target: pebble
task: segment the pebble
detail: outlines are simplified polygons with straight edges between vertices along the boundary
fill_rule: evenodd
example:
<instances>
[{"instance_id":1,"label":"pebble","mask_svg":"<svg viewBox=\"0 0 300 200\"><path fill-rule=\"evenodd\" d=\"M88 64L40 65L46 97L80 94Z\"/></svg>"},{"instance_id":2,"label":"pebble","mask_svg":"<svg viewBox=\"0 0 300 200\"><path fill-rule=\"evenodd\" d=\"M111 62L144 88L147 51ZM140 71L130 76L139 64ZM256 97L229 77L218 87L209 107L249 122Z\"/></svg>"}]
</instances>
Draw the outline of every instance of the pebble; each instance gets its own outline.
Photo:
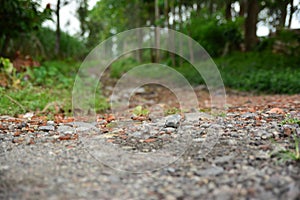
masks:
<instances>
[{"instance_id":1,"label":"pebble","mask_svg":"<svg viewBox=\"0 0 300 200\"><path fill-rule=\"evenodd\" d=\"M54 126L55 124L55 122L53 121L47 121L47 126Z\"/></svg>"},{"instance_id":2,"label":"pebble","mask_svg":"<svg viewBox=\"0 0 300 200\"><path fill-rule=\"evenodd\" d=\"M71 140L59 141L61 135L73 133L75 128L87 133L98 130L96 124L80 123L57 124L47 120L47 126L38 126L33 131L31 123L7 123L5 131L1 129L0 136L0 162L6 164L0 167L2 185L8 187L11 180L31 180L13 185L15 193L9 194L10 188L6 188L8 197L4 199L21 198L28 194L35 199L43 199L47 198L58 199L62 198L75 199L216 199L296 199L300 194L298 181L300 169L298 164L290 160L287 164L278 162L278 158L271 155L277 149L289 149L292 145L285 129L291 129L299 134L299 128L293 125L283 126L281 131L278 127L281 120L270 114L247 113L242 116L235 113L228 113L223 121L216 123L207 118L199 119L197 114L190 113L182 120L180 115L163 117L150 121L128 125L111 127L106 134L101 133L89 136L92 141L98 141L90 144L82 144L82 140ZM115 161L115 169L119 165L126 166L122 169L151 169L153 163L163 162L166 158L169 162L164 165L144 173L137 173L123 172L106 166ZM208 135L216 131L221 131L212 147L199 158L199 151L207 138L215 139ZM258 116L264 118L263 125L257 126L254 119ZM125 155L112 151L103 144L127 153ZM140 162L133 157L143 155L144 162ZM272 145L269 140L276 137L276 145ZM44 192L37 192L33 189L42 187ZM184 140L187 132L190 140ZM107 156L99 157L92 152ZM262 150L260 145L269 146ZM22 133L14 135L16 130Z\"/></svg>"},{"instance_id":3,"label":"pebble","mask_svg":"<svg viewBox=\"0 0 300 200\"><path fill-rule=\"evenodd\" d=\"M246 114L242 114L241 117L241 118L248 119L256 119L254 118L258 115L255 113L244 113Z\"/></svg>"},{"instance_id":4,"label":"pebble","mask_svg":"<svg viewBox=\"0 0 300 200\"><path fill-rule=\"evenodd\" d=\"M223 156L215 158L214 161L215 164L220 164L227 163L235 158L233 157L235 156L228 155L230 156Z\"/></svg>"},{"instance_id":5,"label":"pebble","mask_svg":"<svg viewBox=\"0 0 300 200\"><path fill-rule=\"evenodd\" d=\"M63 125L59 126L58 126L57 130L59 133L66 134L71 134L75 133L76 129L75 131L75 128L69 126Z\"/></svg>"},{"instance_id":6,"label":"pebble","mask_svg":"<svg viewBox=\"0 0 300 200\"><path fill-rule=\"evenodd\" d=\"M54 131L55 129L55 127L51 125L47 126L40 126L39 129L41 131Z\"/></svg>"},{"instance_id":7,"label":"pebble","mask_svg":"<svg viewBox=\"0 0 300 200\"><path fill-rule=\"evenodd\" d=\"M166 127L178 128L180 123L181 117L179 114L173 114L175 115L170 115L166 117L165 126Z\"/></svg>"},{"instance_id":8,"label":"pebble","mask_svg":"<svg viewBox=\"0 0 300 200\"><path fill-rule=\"evenodd\" d=\"M225 170L221 167L217 166L212 166L206 169L197 171L196 174L200 176L216 176L222 174L224 171Z\"/></svg>"}]
</instances>

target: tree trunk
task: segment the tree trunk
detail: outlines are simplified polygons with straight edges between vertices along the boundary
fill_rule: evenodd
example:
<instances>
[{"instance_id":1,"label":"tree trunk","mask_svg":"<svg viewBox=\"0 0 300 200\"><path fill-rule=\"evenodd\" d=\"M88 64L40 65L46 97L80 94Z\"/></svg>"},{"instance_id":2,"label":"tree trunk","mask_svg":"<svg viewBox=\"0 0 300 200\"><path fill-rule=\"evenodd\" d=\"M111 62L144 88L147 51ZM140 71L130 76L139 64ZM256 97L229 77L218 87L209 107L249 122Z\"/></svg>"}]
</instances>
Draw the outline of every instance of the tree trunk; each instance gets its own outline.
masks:
<instances>
[{"instance_id":1,"label":"tree trunk","mask_svg":"<svg viewBox=\"0 0 300 200\"><path fill-rule=\"evenodd\" d=\"M182 31L182 22L183 24L182 15L182 8L180 4L179 7L179 13L178 11L179 19L179 31ZM182 37L179 37L179 52L182 56L183 50L183 44ZM179 60L179 66L182 67L183 65L183 59L180 55Z\"/></svg>"},{"instance_id":2,"label":"tree trunk","mask_svg":"<svg viewBox=\"0 0 300 200\"><path fill-rule=\"evenodd\" d=\"M60 13L59 15L60 9L60 0L57 0L56 14L57 18L56 29L56 40L55 51L55 55L58 56L60 52L60 34L61 36L60 29Z\"/></svg>"},{"instance_id":3,"label":"tree trunk","mask_svg":"<svg viewBox=\"0 0 300 200\"><path fill-rule=\"evenodd\" d=\"M285 26L286 19L287 13L287 7L289 3L288 1L284 1L282 6L280 8L280 21L278 22L280 22L279 26L280 24L280 28L284 28Z\"/></svg>"},{"instance_id":4,"label":"tree trunk","mask_svg":"<svg viewBox=\"0 0 300 200\"><path fill-rule=\"evenodd\" d=\"M232 18L231 11L231 7L232 1L230 0L226 0L225 11L225 16L226 20L231 20Z\"/></svg>"},{"instance_id":5,"label":"tree trunk","mask_svg":"<svg viewBox=\"0 0 300 200\"><path fill-rule=\"evenodd\" d=\"M141 29L138 29L136 33L137 33L138 45L138 49L136 51L136 59L138 62L142 62L142 57L143 51L141 46L143 41L143 33ZM136 27L139 28L141 27L141 8L139 3L140 3L139 1L135 1L136 17Z\"/></svg>"},{"instance_id":6,"label":"tree trunk","mask_svg":"<svg viewBox=\"0 0 300 200\"><path fill-rule=\"evenodd\" d=\"M158 63L160 59L160 36L159 25L157 24L160 18L159 17L159 0L155 0L155 26L156 24L155 33L155 45L156 49L155 54L155 62L157 62Z\"/></svg>"},{"instance_id":7,"label":"tree trunk","mask_svg":"<svg viewBox=\"0 0 300 200\"><path fill-rule=\"evenodd\" d=\"M247 0L240 0L239 4L240 6L239 16L242 17L246 16L245 15L245 11L247 6Z\"/></svg>"},{"instance_id":8,"label":"tree trunk","mask_svg":"<svg viewBox=\"0 0 300 200\"><path fill-rule=\"evenodd\" d=\"M247 11L247 16L245 22L245 45L246 51L248 51L252 49L257 43L258 41L256 33L257 29L256 24L257 24L259 9L258 0L248 0Z\"/></svg>"},{"instance_id":9,"label":"tree trunk","mask_svg":"<svg viewBox=\"0 0 300 200\"><path fill-rule=\"evenodd\" d=\"M290 0L290 4L289 2L290 6L290 11L289 16L288 27L291 28L291 24L293 15L295 10L293 5L294 1L292 0Z\"/></svg>"},{"instance_id":10,"label":"tree trunk","mask_svg":"<svg viewBox=\"0 0 300 200\"><path fill-rule=\"evenodd\" d=\"M174 21L175 11L174 0L171 0L171 12L173 17L172 20L172 27L171 27L174 31L175 29L175 19ZM173 32L168 36L170 36L169 39L169 45L171 45L170 48L172 50L175 52L175 37L173 33ZM174 53L170 53L171 60L172 62L172 66L176 67L174 66L176 66L176 62L175 55Z\"/></svg>"},{"instance_id":11,"label":"tree trunk","mask_svg":"<svg viewBox=\"0 0 300 200\"><path fill-rule=\"evenodd\" d=\"M2 45L0 55L5 57L8 55L6 55L10 40L10 36L7 34L6 33L5 38Z\"/></svg>"},{"instance_id":12,"label":"tree trunk","mask_svg":"<svg viewBox=\"0 0 300 200\"><path fill-rule=\"evenodd\" d=\"M165 23L165 27L169 28L169 15L168 17L169 11L169 7L168 0L164 0L164 9Z\"/></svg>"},{"instance_id":13,"label":"tree trunk","mask_svg":"<svg viewBox=\"0 0 300 200\"><path fill-rule=\"evenodd\" d=\"M212 16L214 12L214 4L212 0L208 2L208 5L209 15Z\"/></svg>"}]
</instances>

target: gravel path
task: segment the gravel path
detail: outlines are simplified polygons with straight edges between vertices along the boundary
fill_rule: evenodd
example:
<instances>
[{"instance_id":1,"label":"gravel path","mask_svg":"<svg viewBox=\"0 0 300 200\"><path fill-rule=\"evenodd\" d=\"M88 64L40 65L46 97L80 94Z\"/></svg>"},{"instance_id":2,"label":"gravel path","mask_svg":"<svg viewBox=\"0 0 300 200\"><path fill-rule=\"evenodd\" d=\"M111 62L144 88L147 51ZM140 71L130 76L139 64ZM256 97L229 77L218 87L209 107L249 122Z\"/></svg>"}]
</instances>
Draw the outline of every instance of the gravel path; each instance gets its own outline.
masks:
<instances>
[{"instance_id":1,"label":"gravel path","mask_svg":"<svg viewBox=\"0 0 300 200\"><path fill-rule=\"evenodd\" d=\"M92 124L62 120L48 121L43 118L28 117L14 118L7 116L0 117L0 199L182 199L300 199L300 163L292 160L284 162L280 161L280 157L273 155L281 149L295 149L292 139L293 132L300 135L299 125L295 123L280 124L288 113L295 119L300 117L298 96L288 96L284 103L283 96L257 97L247 97L255 103L249 103L245 96L232 95L229 100L241 102L248 105L230 105L228 112L215 116L199 112L188 112L181 115L176 114L164 117L156 117L134 120L127 118L117 120L110 116L100 116L98 122ZM272 99L273 107L268 103L268 99ZM288 103L292 104L285 107Z\"/></svg>"}]
</instances>

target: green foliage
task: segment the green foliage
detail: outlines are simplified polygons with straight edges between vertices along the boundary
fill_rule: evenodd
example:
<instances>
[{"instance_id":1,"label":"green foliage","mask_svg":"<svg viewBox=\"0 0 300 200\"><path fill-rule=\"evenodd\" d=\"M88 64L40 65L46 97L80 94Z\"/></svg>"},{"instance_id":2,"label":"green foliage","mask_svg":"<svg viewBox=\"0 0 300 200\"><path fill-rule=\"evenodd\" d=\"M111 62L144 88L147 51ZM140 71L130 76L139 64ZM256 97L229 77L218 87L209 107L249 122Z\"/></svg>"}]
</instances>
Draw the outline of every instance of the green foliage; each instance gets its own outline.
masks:
<instances>
[{"instance_id":1,"label":"green foliage","mask_svg":"<svg viewBox=\"0 0 300 200\"><path fill-rule=\"evenodd\" d=\"M168 115L177 114L181 112L181 110L175 107L171 107L171 108L166 109L164 113L166 115Z\"/></svg>"},{"instance_id":2,"label":"green foliage","mask_svg":"<svg viewBox=\"0 0 300 200\"><path fill-rule=\"evenodd\" d=\"M0 57L0 67L1 71L2 71L10 76L14 74L15 74L16 71L9 59L7 58Z\"/></svg>"},{"instance_id":3,"label":"green foliage","mask_svg":"<svg viewBox=\"0 0 300 200\"><path fill-rule=\"evenodd\" d=\"M293 149L283 149L275 153L273 153L273 155L279 158L281 162L282 160L283 162L291 160L300 161L300 137L293 133L294 145Z\"/></svg>"},{"instance_id":4,"label":"green foliage","mask_svg":"<svg viewBox=\"0 0 300 200\"><path fill-rule=\"evenodd\" d=\"M127 20L125 11L127 4L126 0L121 0L117 1L113 0L104 0L102 1L98 1L97 3L88 14L89 19L87 23L87 28L89 29L88 46L90 47L94 47L100 43L100 42L109 37L112 36L113 32L117 33L123 31L127 29L125 25Z\"/></svg>"},{"instance_id":5,"label":"green foliage","mask_svg":"<svg viewBox=\"0 0 300 200\"><path fill-rule=\"evenodd\" d=\"M296 124L300 125L300 119L291 117L290 113L289 115L288 113L285 117L285 118L281 123L282 125L287 124Z\"/></svg>"},{"instance_id":6,"label":"green foliage","mask_svg":"<svg viewBox=\"0 0 300 200\"><path fill-rule=\"evenodd\" d=\"M36 59L40 60L47 59L47 60L55 58L55 47L56 35L55 31L49 28L40 28L33 32L24 33L20 33L17 38L15 38L10 42L8 47L9 51L9 54L14 54L18 50L24 55L30 55ZM84 44L84 42L79 39L64 32L61 32L61 40L60 47L61 51L59 55L59 59L67 59L78 60L83 58L88 52L88 50Z\"/></svg>"},{"instance_id":7,"label":"green foliage","mask_svg":"<svg viewBox=\"0 0 300 200\"><path fill-rule=\"evenodd\" d=\"M221 58L215 60L218 66L225 84L228 87L246 91L251 91L273 93L282 93L291 94L300 92L300 84L299 80L300 74L299 66L300 62L299 58L273 54L269 52L250 52L246 53L235 53L231 55Z\"/></svg>"},{"instance_id":8,"label":"green foliage","mask_svg":"<svg viewBox=\"0 0 300 200\"><path fill-rule=\"evenodd\" d=\"M82 58L86 55L88 51L86 47L82 41L75 37L71 36L65 32L61 32L60 49L60 53L59 57L63 59L70 58L74 59L78 59ZM52 30L48 28L41 28L36 34L36 36L40 42L43 49L44 55L45 58L51 59L53 58L55 49L56 33ZM33 53L32 51L30 55L34 55L34 51ZM30 44L28 44L28 48L30 48Z\"/></svg>"},{"instance_id":9,"label":"green foliage","mask_svg":"<svg viewBox=\"0 0 300 200\"><path fill-rule=\"evenodd\" d=\"M248 52L246 53L236 52L226 56L215 59L215 61L220 71L223 80L226 87L246 91L270 93L275 93L292 94L300 92L300 84L299 80L300 74L299 65L300 67L300 61L298 57L294 57L274 54L268 51L263 51L261 52ZM184 62L182 67L173 67L180 73L193 85L205 84L205 83L201 75L193 66L186 62ZM116 78L120 78L122 74L137 66L137 62L132 58L122 58L111 65L111 77ZM168 64L169 60L165 60L164 63Z\"/></svg>"},{"instance_id":10,"label":"green foliage","mask_svg":"<svg viewBox=\"0 0 300 200\"><path fill-rule=\"evenodd\" d=\"M22 77L20 84L22 88L18 89L14 88L0 88L0 115L15 115L31 111L42 111L47 105L52 104L58 105L66 114L70 114L72 98L73 85L77 71L79 67L79 63L58 61L50 61L42 64L42 66L33 68L27 68L27 72L23 72L17 75ZM101 112L108 109L109 106L106 100L102 95L99 88L96 93L93 103L97 112ZM52 114L56 112L51 106L46 112L51 112Z\"/></svg>"},{"instance_id":11,"label":"green foliage","mask_svg":"<svg viewBox=\"0 0 300 200\"><path fill-rule=\"evenodd\" d=\"M282 30L277 31L275 35L271 37L267 37L261 38L261 43L257 46L256 50L258 51L262 51L266 50L270 51L272 50L278 54L281 54L289 56L300 56L300 47L299 49L300 43L300 35L298 31L294 30L284 29L280 29Z\"/></svg>"},{"instance_id":12,"label":"green foliage","mask_svg":"<svg viewBox=\"0 0 300 200\"><path fill-rule=\"evenodd\" d=\"M148 116L150 112L148 109L144 109L143 107L139 105L140 106L136 106L133 111L133 115L134 114L137 116Z\"/></svg>"},{"instance_id":13,"label":"green foliage","mask_svg":"<svg viewBox=\"0 0 300 200\"><path fill-rule=\"evenodd\" d=\"M39 11L39 5L38 1L24 0L15 0L11 1L0 1L0 22L1 32L0 37L4 36L2 35L13 37L17 36L21 32L28 32L39 27L44 20L49 19L51 11L49 9L45 9L43 12Z\"/></svg>"},{"instance_id":14,"label":"green foliage","mask_svg":"<svg viewBox=\"0 0 300 200\"><path fill-rule=\"evenodd\" d=\"M19 89L1 89L0 97L0 115L9 115L14 116L18 114L25 113L31 111L40 111L45 108L46 104L53 102L57 102L63 106L66 111L71 109L71 102L70 93L66 90L56 90L47 88L39 87L33 87L29 86L21 90Z\"/></svg>"},{"instance_id":15,"label":"green foliage","mask_svg":"<svg viewBox=\"0 0 300 200\"><path fill-rule=\"evenodd\" d=\"M183 65L184 66L178 67L173 68L175 69L185 77L190 83L190 84L194 85L205 84L205 83L201 75L192 65L186 62L184 62Z\"/></svg>"},{"instance_id":16,"label":"green foliage","mask_svg":"<svg viewBox=\"0 0 300 200\"><path fill-rule=\"evenodd\" d=\"M112 63L110 70L110 76L113 78L119 78L126 72L138 65L140 65L136 60L131 57L127 58L121 58L116 61Z\"/></svg>"},{"instance_id":17,"label":"green foliage","mask_svg":"<svg viewBox=\"0 0 300 200\"><path fill-rule=\"evenodd\" d=\"M20 79L18 75L17 77L16 70L13 66L13 65L9 59L7 58L0 57L0 73L2 72L8 81L10 86L14 88L18 88L20 83Z\"/></svg>"},{"instance_id":18,"label":"green foliage","mask_svg":"<svg viewBox=\"0 0 300 200\"><path fill-rule=\"evenodd\" d=\"M52 61L50 62L46 62L41 65L43 66L32 68L28 68L26 74L30 80L31 83L36 86L41 86L52 87L54 86L59 89L62 88L69 88L73 85L76 72L80 64L76 63L69 63L58 61Z\"/></svg>"},{"instance_id":19,"label":"green foliage","mask_svg":"<svg viewBox=\"0 0 300 200\"><path fill-rule=\"evenodd\" d=\"M24 0L15 0L11 1L5 0L0 2L0 25L1 29L0 36L0 54L4 55L8 53L7 50L8 46L12 39L19 38L20 34L27 33L31 32L40 28L43 22L51 17L51 11L49 8L45 8L44 11L40 11L40 5L38 1Z\"/></svg>"},{"instance_id":20,"label":"green foliage","mask_svg":"<svg viewBox=\"0 0 300 200\"><path fill-rule=\"evenodd\" d=\"M235 21L225 21L223 18L221 13L217 13L216 16L210 17L209 18L201 16L196 15L191 18L191 23L190 27L192 27L190 31L190 36L194 39L201 45L203 46L210 55L214 57L222 55L226 43L228 43L234 48L238 47L242 40L242 36L240 28L242 20L239 19Z\"/></svg>"}]
</instances>

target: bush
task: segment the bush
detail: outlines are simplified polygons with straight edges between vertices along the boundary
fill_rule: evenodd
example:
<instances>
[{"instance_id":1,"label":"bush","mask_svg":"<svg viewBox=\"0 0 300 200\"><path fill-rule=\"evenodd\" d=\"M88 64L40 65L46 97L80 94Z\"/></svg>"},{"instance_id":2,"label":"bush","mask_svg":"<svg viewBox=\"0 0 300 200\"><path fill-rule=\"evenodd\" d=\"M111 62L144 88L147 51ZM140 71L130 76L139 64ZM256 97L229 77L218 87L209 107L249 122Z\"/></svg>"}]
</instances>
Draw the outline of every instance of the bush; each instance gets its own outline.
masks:
<instances>
[{"instance_id":1,"label":"bush","mask_svg":"<svg viewBox=\"0 0 300 200\"><path fill-rule=\"evenodd\" d=\"M50 61L48 62L44 62L40 67L28 68L26 73L31 83L36 86L42 86L51 87L55 86L57 88L71 88L74 82L74 80L79 64L75 63L68 63L60 61Z\"/></svg>"},{"instance_id":2,"label":"bush","mask_svg":"<svg viewBox=\"0 0 300 200\"><path fill-rule=\"evenodd\" d=\"M47 58L47 60L56 58L55 53L55 47L56 35L55 31L54 31L49 28L40 28L33 32L24 33L20 33L17 38L11 40L10 45L8 48L9 53L12 58L16 51L20 51L24 55L28 55L32 56L36 59L42 60ZM59 59L73 59L77 60L83 58L88 52L88 50L84 44L84 42L77 38L69 35L67 33L61 32L61 38ZM4 38L0 38L0 44L2 39Z\"/></svg>"},{"instance_id":3,"label":"bush","mask_svg":"<svg viewBox=\"0 0 300 200\"><path fill-rule=\"evenodd\" d=\"M226 57L217 59L216 60L217 65L218 65L224 82L227 87L233 88L241 90L271 93L287 93L285 94L300 93L300 84L299 80L300 74L299 66L300 62L300 59L296 57L285 57L287 56L273 54L269 52L249 52L247 53L236 53Z\"/></svg>"},{"instance_id":4,"label":"bush","mask_svg":"<svg viewBox=\"0 0 300 200\"><path fill-rule=\"evenodd\" d=\"M196 17L191 17L191 25L192 29L190 31L190 36L206 49L207 52L213 57L217 57L223 54L227 42L231 47L229 48L234 49L239 48L239 44L240 44L242 40L242 36L240 28L241 26L241 20L239 19L235 21L228 21L220 20L223 18L217 16L221 14L216 14L216 16L210 18Z\"/></svg>"},{"instance_id":5,"label":"bush","mask_svg":"<svg viewBox=\"0 0 300 200\"><path fill-rule=\"evenodd\" d=\"M113 62L110 68L110 74L111 78L120 78L124 73L137 66L138 65L142 64L140 63L138 63L135 59L131 57L127 58L125 57L123 57L117 60L118 61Z\"/></svg>"}]
</instances>

